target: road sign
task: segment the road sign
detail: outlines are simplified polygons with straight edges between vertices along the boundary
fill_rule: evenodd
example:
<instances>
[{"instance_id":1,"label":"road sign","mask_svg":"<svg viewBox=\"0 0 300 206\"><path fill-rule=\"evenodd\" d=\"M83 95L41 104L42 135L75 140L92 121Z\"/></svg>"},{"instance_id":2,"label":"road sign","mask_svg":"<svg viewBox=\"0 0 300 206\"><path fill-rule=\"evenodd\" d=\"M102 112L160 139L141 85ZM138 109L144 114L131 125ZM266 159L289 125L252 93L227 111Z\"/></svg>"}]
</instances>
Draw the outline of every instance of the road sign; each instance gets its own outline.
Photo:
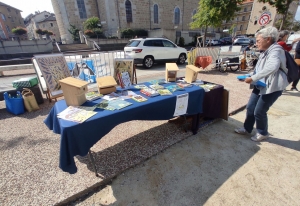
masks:
<instances>
[{"instance_id":1,"label":"road sign","mask_svg":"<svg viewBox=\"0 0 300 206\"><path fill-rule=\"evenodd\" d=\"M263 13L260 17L258 21L258 23L262 26L264 26L270 22L271 16L267 13Z\"/></svg>"}]
</instances>

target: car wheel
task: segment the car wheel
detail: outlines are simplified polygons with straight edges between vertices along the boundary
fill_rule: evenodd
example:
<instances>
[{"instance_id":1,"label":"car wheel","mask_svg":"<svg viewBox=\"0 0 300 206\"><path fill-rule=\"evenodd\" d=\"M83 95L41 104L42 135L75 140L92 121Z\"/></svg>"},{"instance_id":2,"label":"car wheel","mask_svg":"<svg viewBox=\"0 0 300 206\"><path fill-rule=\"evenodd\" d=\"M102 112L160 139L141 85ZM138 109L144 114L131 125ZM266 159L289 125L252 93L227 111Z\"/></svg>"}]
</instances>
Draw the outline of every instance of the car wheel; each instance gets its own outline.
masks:
<instances>
[{"instance_id":1,"label":"car wheel","mask_svg":"<svg viewBox=\"0 0 300 206\"><path fill-rule=\"evenodd\" d=\"M179 64L185 64L186 58L184 54L180 54L177 62Z\"/></svg>"},{"instance_id":2,"label":"car wheel","mask_svg":"<svg viewBox=\"0 0 300 206\"><path fill-rule=\"evenodd\" d=\"M153 57L149 56L146 56L143 61L143 66L146 68L151 68L153 66L154 62L154 61Z\"/></svg>"}]
</instances>

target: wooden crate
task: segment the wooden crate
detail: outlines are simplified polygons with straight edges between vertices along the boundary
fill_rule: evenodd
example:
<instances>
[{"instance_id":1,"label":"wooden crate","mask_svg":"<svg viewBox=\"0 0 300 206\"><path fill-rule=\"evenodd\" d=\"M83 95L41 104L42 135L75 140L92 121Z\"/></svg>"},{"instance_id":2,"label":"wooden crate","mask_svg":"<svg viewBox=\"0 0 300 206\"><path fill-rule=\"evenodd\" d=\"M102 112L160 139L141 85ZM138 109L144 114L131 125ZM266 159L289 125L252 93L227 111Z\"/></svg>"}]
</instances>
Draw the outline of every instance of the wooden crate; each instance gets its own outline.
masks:
<instances>
[{"instance_id":1,"label":"wooden crate","mask_svg":"<svg viewBox=\"0 0 300 206\"><path fill-rule=\"evenodd\" d=\"M179 69L176 63L166 63L166 69L165 80L169 82L176 81L177 73L179 70Z\"/></svg>"},{"instance_id":2,"label":"wooden crate","mask_svg":"<svg viewBox=\"0 0 300 206\"><path fill-rule=\"evenodd\" d=\"M195 81L196 81L198 73L199 71L200 73L200 69L197 67L193 65L187 65L186 67L185 80L187 83L191 83Z\"/></svg>"},{"instance_id":3,"label":"wooden crate","mask_svg":"<svg viewBox=\"0 0 300 206\"><path fill-rule=\"evenodd\" d=\"M114 78L115 77L109 76L102 76L104 77L100 77L96 79L99 93L102 94L108 94L116 91L117 82L116 81Z\"/></svg>"},{"instance_id":4,"label":"wooden crate","mask_svg":"<svg viewBox=\"0 0 300 206\"><path fill-rule=\"evenodd\" d=\"M78 79L72 77L68 77L59 81L61 86L66 103L69 106L79 106L86 102L86 98L85 94L88 90L87 86L88 84L88 82Z\"/></svg>"}]
</instances>

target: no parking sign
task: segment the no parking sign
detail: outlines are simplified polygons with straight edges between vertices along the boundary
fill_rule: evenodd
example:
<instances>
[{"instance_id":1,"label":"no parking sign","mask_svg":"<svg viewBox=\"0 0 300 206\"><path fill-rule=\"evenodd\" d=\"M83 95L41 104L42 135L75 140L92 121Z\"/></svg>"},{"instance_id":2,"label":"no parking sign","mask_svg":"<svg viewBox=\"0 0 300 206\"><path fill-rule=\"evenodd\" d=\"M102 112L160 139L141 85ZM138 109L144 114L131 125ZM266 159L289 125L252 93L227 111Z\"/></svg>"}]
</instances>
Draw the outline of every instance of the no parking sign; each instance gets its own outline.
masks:
<instances>
[{"instance_id":1,"label":"no parking sign","mask_svg":"<svg viewBox=\"0 0 300 206\"><path fill-rule=\"evenodd\" d=\"M263 12L258 21L259 25L264 26L270 22L271 18L271 13L269 12Z\"/></svg>"}]
</instances>

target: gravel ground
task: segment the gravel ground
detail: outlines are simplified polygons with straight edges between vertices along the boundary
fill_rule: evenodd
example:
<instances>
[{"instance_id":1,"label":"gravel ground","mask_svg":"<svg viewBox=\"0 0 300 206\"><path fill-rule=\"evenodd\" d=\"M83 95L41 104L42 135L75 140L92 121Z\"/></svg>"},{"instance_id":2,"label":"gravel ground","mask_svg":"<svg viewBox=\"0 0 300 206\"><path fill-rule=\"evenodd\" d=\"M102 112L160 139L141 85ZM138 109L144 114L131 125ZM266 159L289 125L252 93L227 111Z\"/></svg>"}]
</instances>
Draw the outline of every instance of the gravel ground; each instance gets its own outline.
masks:
<instances>
[{"instance_id":1,"label":"gravel ground","mask_svg":"<svg viewBox=\"0 0 300 206\"><path fill-rule=\"evenodd\" d=\"M189 133L185 133L182 128L175 124L169 124L168 121L133 121L124 123L119 125L112 131L100 140L92 149L95 155L97 167L101 174L100 178L95 177L92 167L87 157L76 157L75 161L79 171L73 175L68 174L61 171L58 166L58 161L60 141L60 135L55 134L47 128L43 121L45 119L54 103L49 103L46 99L44 104L40 105L40 110L16 116L10 114L6 111L4 101L0 102L0 143L1 168L0 175L0 186L1 190L0 201L2 205L52 205L63 202L72 198L80 196L88 190L116 176L125 170L132 167L176 143L192 135ZM248 99L250 93L249 86L236 80L236 76L245 72L235 72L221 73L212 69L208 69L198 74L198 79L221 84L230 91L229 108L229 113L232 113L245 105ZM151 76L138 77L138 81L141 82L156 78ZM164 77L164 71L160 74Z\"/></svg>"}]
</instances>

